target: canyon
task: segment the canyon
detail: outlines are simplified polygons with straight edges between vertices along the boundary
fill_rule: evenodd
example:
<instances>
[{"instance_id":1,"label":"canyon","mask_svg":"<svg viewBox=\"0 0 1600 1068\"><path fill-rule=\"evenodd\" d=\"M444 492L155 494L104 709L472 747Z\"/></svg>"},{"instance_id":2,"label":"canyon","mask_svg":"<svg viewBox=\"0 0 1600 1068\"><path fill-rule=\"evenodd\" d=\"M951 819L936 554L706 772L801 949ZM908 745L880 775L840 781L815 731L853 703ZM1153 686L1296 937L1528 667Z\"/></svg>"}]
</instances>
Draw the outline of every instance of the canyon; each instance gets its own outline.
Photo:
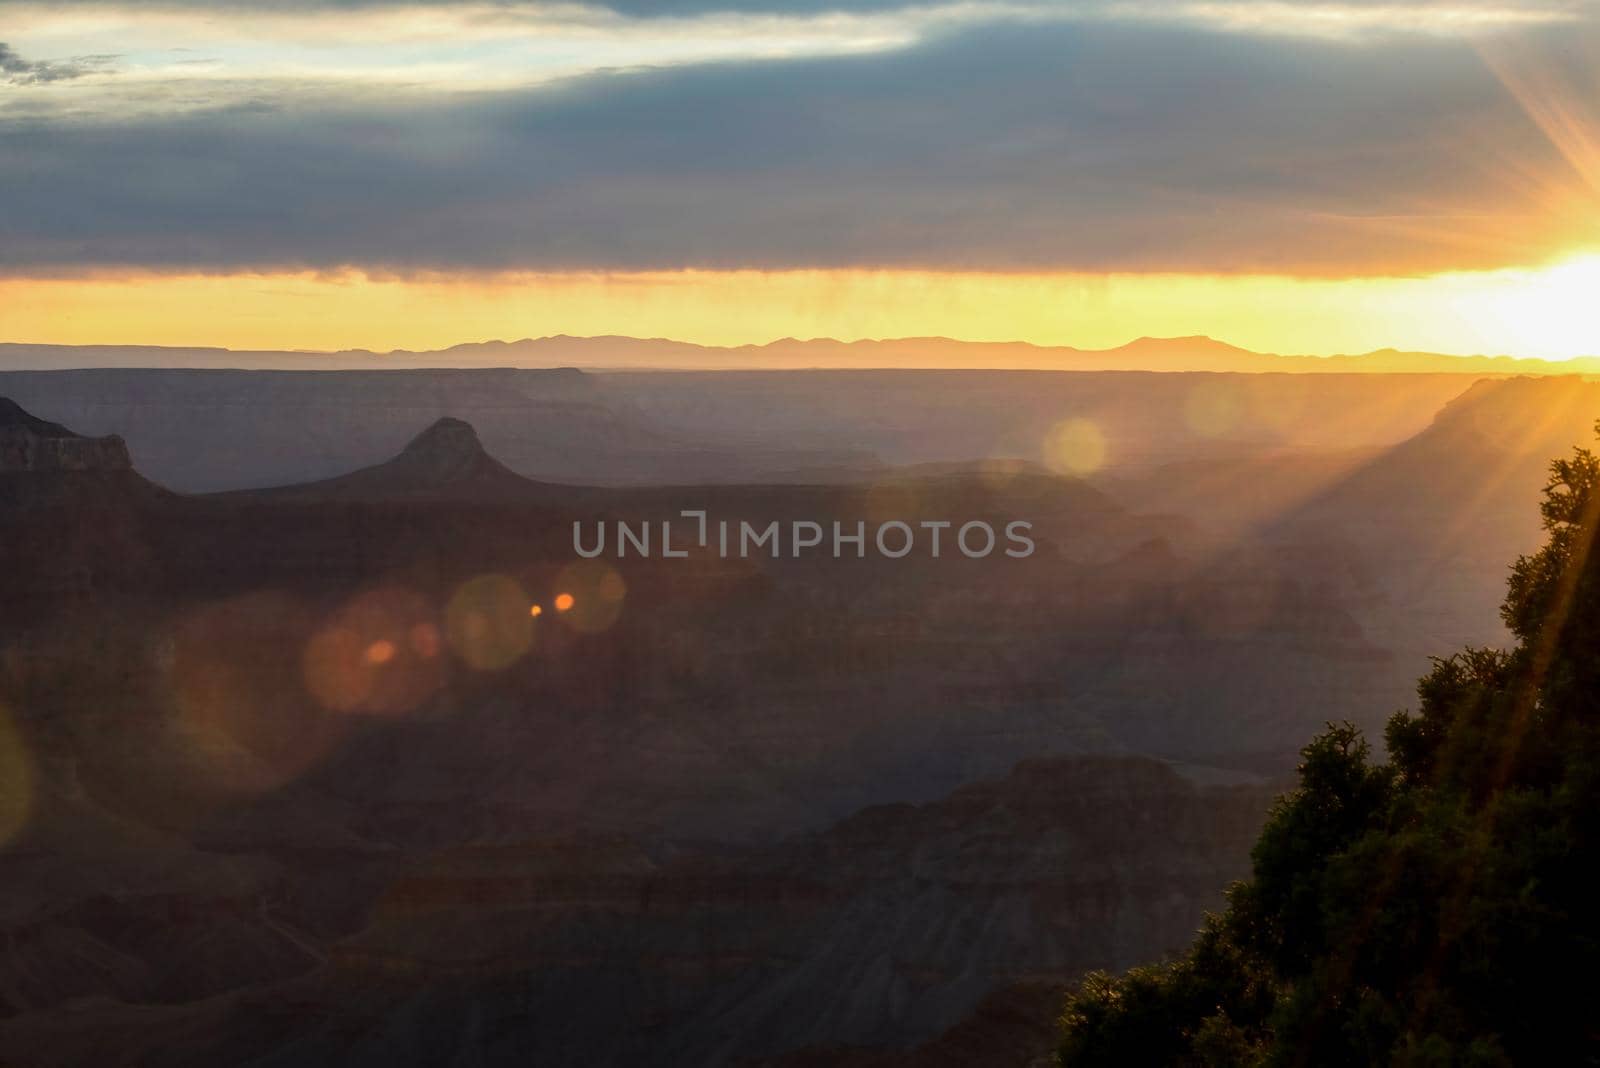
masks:
<instances>
[{"instance_id":1,"label":"canyon","mask_svg":"<svg viewBox=\"0 0 1600 1068\"><path fill-rule=\"evenodd\" d=\"M1596 387L1580 379L1415 381L1402 410L1333 376L1294 445L1185 430L1084 478L1052 470L1036 458L939 455L914 417L898 425L881 395L844 395L831 434L784 434L775 414L760 462L785 465L829 447L878 459L791 482L695 481L696 464L748 431L749 380L709 393L700 432L723 445L648 452L697 420L653 421L577 373L553 372L548 418L587 447L602 409L640 421L610 444L684 474L652 484L565 482L498 455L476 423L508 381L540 384L542 372L394 373L397 408L339 414L342 371L312 382L209 371L151 384L120 370L100 408L73 371L35 416L52 374L0 375L31 402L0 405L0 760L10 785L1 797L0 1057L28 1064L706 1064L1023 1064L1049 1054L1050 1029L1019 1021L1088 969L1119 969L1177 952L1248 864L1249 844L1308 736L1330 719L1377 730L1430 656L1468 639L1488 642L1504 565L1538 537L1527 516L1546 462L1591 433ZM1030 517L1039 551L1025 559L717 557L579 560L570 545L574 519L658 523L688 506L729 517ZM239 456L267 454L252 476L202 495L146 477L147 453L205 485ZM916 377L886 385L914 411L953 410L963 391ZM353 419L375 429L353 453L312 442L274 455L265 435L339 438ZM1001 380L977 427L1042 419ZM1162 427L1203 382L1172 377L1139 420ZM1095 375L1041 392L1094 398L1104 414L1118 382ZM94 434L143 407L123 443L47 420L78 411ZM204 389L249 401L188 425L164 421L203 408ZM292 484L251 488L275 464L315 457ZM408 423L389 455L324 472L334 461L384 446ZM334 412L323 426L297 416L318 395ZM1292 385L1251 384L1280 402ZM824 400L798 389L797 413Z\"/></svg>"}]
</instances>

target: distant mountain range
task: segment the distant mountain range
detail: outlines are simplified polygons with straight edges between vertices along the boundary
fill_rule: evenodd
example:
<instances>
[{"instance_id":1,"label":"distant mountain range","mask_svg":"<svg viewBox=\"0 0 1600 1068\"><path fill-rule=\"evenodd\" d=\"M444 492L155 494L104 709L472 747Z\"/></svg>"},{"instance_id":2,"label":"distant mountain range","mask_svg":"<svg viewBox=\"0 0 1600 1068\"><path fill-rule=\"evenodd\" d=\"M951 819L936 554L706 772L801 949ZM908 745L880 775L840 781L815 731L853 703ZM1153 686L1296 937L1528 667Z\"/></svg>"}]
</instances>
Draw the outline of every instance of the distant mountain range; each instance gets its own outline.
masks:
<instances>
[{"instance_id":1,"label":"distant mountain range","mask_svg":"<svg viewBox=\"0 0 1600 1068\"><path fill-rule=\"evenodd\" d=\"M577 337L557 336L466 343L439 350L375 352L359 348L328 352L119 345L63 345L0 343L0 370L155 367L270 369L346 369L510 367L541 368L565 366L596 369L730 369L751 370L924 368L937 369L1123 370L1323 373L1454 373L1492 375L1600 373L1600 355L1559 361L1481 355L1463 356L1384 349L1357 355L1288 355L1254 352L1207 337L1141 338L1114 348L1096 350L1013 342L971 342L939 337L849 341L786 338L761 345L707 346L660 338L645 339L622 336Z\"/></svg>"}]
</instances>

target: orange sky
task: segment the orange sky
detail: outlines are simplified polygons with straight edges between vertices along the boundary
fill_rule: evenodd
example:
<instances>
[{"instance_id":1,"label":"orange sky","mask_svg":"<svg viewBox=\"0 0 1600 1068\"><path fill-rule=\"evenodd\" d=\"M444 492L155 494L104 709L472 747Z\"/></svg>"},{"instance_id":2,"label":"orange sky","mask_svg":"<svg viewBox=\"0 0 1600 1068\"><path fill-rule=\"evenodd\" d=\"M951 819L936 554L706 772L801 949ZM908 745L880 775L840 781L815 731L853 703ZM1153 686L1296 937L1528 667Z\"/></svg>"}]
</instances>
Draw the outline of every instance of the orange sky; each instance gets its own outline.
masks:
<instances>
[{"instance_id":1,"label":"orange sky","mask_svg":"<svg viewBox=\"0 0 1600 1068\"><path fill-rule=\"evenodd\" d=\"M1259 351L1326 354L1383 348L1560 358L1600 354L1600 318L1592 314L1592 294L1600 291L1600 255L1572 256L1541 268L1455 273L1405 279L1293 279L1273 276L1017 274L841 270L478 275L406 280L308 274L164 275L0 281L5 341L196 345L273 349L438 348L465 341L558 334L666 337L706 344L763 343L783 336L856 338L940 335L968 340L1013 340L1107 348L1137 337L1205 334Z\"/></svg>"}]
</instances>

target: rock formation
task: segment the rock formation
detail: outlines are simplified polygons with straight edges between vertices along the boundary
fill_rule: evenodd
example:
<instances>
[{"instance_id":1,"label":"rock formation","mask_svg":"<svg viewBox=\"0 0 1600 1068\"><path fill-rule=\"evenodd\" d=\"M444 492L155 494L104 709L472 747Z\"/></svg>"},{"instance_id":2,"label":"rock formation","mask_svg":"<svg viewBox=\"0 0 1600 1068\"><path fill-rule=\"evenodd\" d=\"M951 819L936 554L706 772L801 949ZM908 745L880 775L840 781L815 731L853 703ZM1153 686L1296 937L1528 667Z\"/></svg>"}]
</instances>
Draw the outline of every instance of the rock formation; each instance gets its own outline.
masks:
<instances>
[{"instance_id":1,"label":"rock formation","mask_svg":"<svg viewBox=\"0 0 1600 1068\"><path fill-rule=\"evenodd\" d=\"M0 397L0 474L52 471L111 471L132 469L126 444L116 435L96 438L84 437L58 424L35 417L7 398Z\"/></svg>"}]
</instances>

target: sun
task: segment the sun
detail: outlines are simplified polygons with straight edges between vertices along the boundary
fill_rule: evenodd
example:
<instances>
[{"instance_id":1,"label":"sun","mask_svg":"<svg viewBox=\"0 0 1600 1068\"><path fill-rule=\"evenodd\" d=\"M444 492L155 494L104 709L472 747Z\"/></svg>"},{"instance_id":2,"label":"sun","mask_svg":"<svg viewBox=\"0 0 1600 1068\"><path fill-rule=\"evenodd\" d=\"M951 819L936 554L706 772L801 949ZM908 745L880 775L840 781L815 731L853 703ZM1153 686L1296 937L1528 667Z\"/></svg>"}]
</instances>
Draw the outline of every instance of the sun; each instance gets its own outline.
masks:
<instances>
[{"instance_id":1,"label":"sun","mask_svg":"<svg viewBox=\"0 0 1600 1068\"><path fill-rule=\"evenodd\" d=\"M1600 356L1600 316L1595 303L1600 290L1600 253L1583 253L1543 267L1492 272L1490 284L1477 284L1457 296L1455 311L1463 321L1475 325L1484 335L1515 339L1517 355L1561 360L1581 356Z\"/></svg>"}]
</instances>

